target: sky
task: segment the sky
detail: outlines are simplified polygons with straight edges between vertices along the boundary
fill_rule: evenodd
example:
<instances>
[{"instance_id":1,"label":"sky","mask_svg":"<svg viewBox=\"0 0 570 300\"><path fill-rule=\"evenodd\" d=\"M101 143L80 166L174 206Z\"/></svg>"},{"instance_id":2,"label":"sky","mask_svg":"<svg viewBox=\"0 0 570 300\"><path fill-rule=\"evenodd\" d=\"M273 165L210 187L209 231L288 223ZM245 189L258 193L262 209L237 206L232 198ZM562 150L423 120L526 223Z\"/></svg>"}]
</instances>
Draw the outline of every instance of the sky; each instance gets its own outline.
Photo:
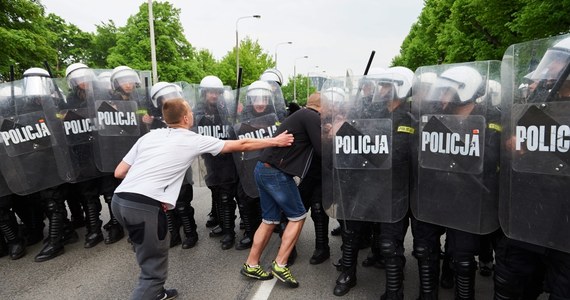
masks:
<instances>
[{"instance_id":1,"label":"sky","mask_svg":"<svg viewBox=\"0 0 570 300\"><path fill-rule=\"evenodd\" d=\"M197 49L208 49L216 59L220 59L236 46L236 25L239 39L247 37L257 41L266 52L274 57L277 52L277 67L283 74L286 79L293 76L294 72L304 75L318 73L327 77L342 76L350 69L355 75L363 74L371 52L375 51L372 67L388 67L393 57L398 54L402 42L417 19L424 5L423 0L313 0L309 1L293 0L210 0L202 1L180 0L169 0L172 5L181 10L180 18L187 40ZM112 20L118 26L124 26L129 16L136 14L140 5L149 1L141 0L66 0L40 0L48 13L54 13L83 30L89 32L95 32L95 25ZM260 19L238 17L261 15ZM293 44L281 44L289 41Z\"/></svg>"}]
</instances>

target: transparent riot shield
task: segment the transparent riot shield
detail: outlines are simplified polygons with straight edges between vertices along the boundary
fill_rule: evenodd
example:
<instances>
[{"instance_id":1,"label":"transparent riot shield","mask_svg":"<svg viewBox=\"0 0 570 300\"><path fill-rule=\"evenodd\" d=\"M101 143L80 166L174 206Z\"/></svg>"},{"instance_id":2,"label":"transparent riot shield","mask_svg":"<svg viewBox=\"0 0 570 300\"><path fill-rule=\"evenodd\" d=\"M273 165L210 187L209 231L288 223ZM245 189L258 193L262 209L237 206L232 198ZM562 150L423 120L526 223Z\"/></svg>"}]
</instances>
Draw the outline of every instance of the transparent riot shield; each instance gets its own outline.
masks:
<instances>
[{"instance_id":1,"label":"transparent riot shield","mask_svg":"<svg viewBox=\"0 0 570 300\"><path fill-rule=\"evenodd\" d=\"M24 195L36 192L71 180L72 173L70 160L65 150L61 145L63 135L61 129L57 124L57 111L54 104L61 102L61 98L54 93L51 87L46 94L15 95L11 96L11 102L14 106L9 109L14 115L0 117L0 135L2 142L0 148L0 169L10 190L19 195ZM38 83L19 81L6 84L21 87L21 91L25 91L25 82L29 85Z\"/></svg>"},{"instance_id":2,"label":"transparent riot shield","mask_svg":"<svg viewBox=\"0 0 570 300\"><path fill-rule=\"evenodd\" d=\"M570 41L570 34L510 46L504 55L502 70L504 99L502 124L504 129L502 147L500 221L504 232L509 238L570 253L570 236L566 233L570 227L570 201L567 196L570 191L569 179L570 147L570 96L564 87L568 85L570 54L567 45Z\"/></svg>"},{"instance_id":3,"label":"transparent riot shield","mask_svg":"<svg viewBox=\"0 0 570 300\"><path fill-rule=\"evenodd\" d=\"M236 138L233 128L233 121L235 120L236 104L233 99L229 96L229 89L204 90L200 90L199 85L194 85L198 90L192 93L198 97L193 108L194 122L192 130L199 134L225 140ZM194 179L201 185L212 186L224 184L234 183L238 181L238 177L232 154L220 154L216 156L209 154L205 154L199 157L197 172L201 175Z\"/></svg>"},{"instance_id":4,"label":"transparent riot shield","mask_svg":"<svg viewBox=\"0 0 570 300\"><path fill-rule=\"evenodd\" d=\"M395 145L394 133L401 121L407 118L407 105L395 105L392 111L387 104L393 99L393 91L388 91L385 98L377 97L365 98L358 84L352 84L360 79L346 78L333 79L324 84L321 93L322 152L323 204L328 215L337 219L379 222L395 222L403 218L408 208L408 155L399 156L408 152L408 139L398 139L398 145ZM382 88L379 79L376 83L379 93ZM386 75L384 79L393 78L394 74ZM393 172L396 165L402 172ZM394 153L400 151L399 155Z\"/></svg>"},{"instance_id":5,"label":"transparent riot shield","mask_svg":"<svg viewBox=\"0 0 570 300\"><path fill-rule=\"evenodd\" d=\"M237 139L250 138L260 139L273 137L280 122L284 119L285 105L279 85L272 86L268 83L266 84L272 88L265 90L256 89L255 85L239 89L245 92L239 97L238 101L243 104L242 109L238 109L239 115L237 118L239 123L233 126ZM255 165L259 156L262 151L250 151L234 153L234 159L240 180L241 185L248 196L255 198L259 196L256 184L253 176ZM281 119L278 116L277 111L280 111ZM236 90L233 94L237 94Z\"/></svg>"},{"instance_id":6,"label":"transparent riot shield","mask_svg":"<svg viewBox=\"0 0 570 300\"><path fill-rule=\"evenodd\" d=\"M98 95L109 95L109 91L98 80L94 75L91 80L87 80L80 86L75 86L69 89L63 89L66 96L65 102L59 104L58 121L58 125L62 128L63 138L61 144L68 154L71 160L72 177L71 182L78 182L102 176L96 166L94 158L94 134L97 129L96 119L91 117L88 105ZM57 85L67 88L67 82L61 82Z\"/></svg>"},{"instance_id":7,"label":"transparent riot shield","mask_svg":"<svg viewBox=\"0 0 570 300\"><path fill-rule=\"evenodd\" d=\"M138 106L136 101L122 100L95 100L94 106L95 110L95 116L97 129L94 135L95 148L94 150L96 167L102 172L114 172L115 168L141 135L141 117L138 113Z\"/></svg>"},{"instance_id":8,"label":"transparent riot shield","mask_svg":"<svg viewBox=\"0 0 570 300\"><path fill-rule=\"evenodd\" d=\"M498 103L489 87L489 78L498 79L499 74L499 61L480 62L422 67L416 71L415 85L418 89L413 99L412 114L417 122L418 132L414 139L413 153L416 164L414 168L414 186L411 201L412 212L417 219L426 222L477 234L490 233L498 228L498 177L500 132ZM424 74L434 74L433 78Z\"/></svg>"}]
</instances>

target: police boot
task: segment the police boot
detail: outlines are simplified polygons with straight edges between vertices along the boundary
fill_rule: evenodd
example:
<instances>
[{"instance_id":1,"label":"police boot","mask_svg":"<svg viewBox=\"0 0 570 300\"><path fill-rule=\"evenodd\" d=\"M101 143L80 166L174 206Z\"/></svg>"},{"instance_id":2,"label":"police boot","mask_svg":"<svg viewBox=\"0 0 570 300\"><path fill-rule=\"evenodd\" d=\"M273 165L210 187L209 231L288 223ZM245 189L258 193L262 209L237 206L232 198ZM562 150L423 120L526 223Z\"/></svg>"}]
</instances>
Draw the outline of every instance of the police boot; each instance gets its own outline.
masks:
<instances>
[{"instance_id":1,"label":"police boot","mask_svg":"<svg viewBox=\"0 0 570 300\"><path fill-rule=\"evenodd\" d=\"M437 252L435 255L431 253L427 247L419 246L414 247L414 255L418 261L418 268L420 283L420 294L417 300L438 300L438 290L439 268L439 258Z\"/></svg>"},{"instance_id":2,"label":"police boot","mask_svg":"<svg viewBox=\"0 0 570 300\"><path fill-rule=\"evenodd\" d=\"M87 203L86 207L87 225L87 232L85 238L84 248L91 248L95 246L99 243L104 240L101 228L102 222L99 217L100 209L100 202L99 204L91 202L92 203ZM99 199L95 199L93 200L100 201Z\"/></svg>"},{"instance_id":3,"label":"police boot","mask_svg":"<svg viewBox=\"0 0 570 300\"><path fill-rule=\"evenodd\" d=\"M180 225L177 219L177 217L176 213L172 210L167 210L166 212L167 220L167 224L170 235L170 242L169 247L172 248L182 243L180 233Z\"/></svg>"},{"instance_id":4,"label":"police boot","mask_svg":"<svg viewBox=\"0 0 570 300\"><path fill-rule=\"evenodd\" d=\"M18 236L18 232L17 223L14 215L10 216L11 211L4 211L0 217L0 230L5 238L6 240L8 252L12 260L17 260L25 255L25 244L23 240Z\"/></svg>"},{"instance_id":5,"label":"police boot","mask_svg":"<svg viewBox=\"0 0 570 300\"><path fill-rule=\"evenodd\" d=\"M314 265L323 263L325 261L330 258L330 251L328 233L328 225L329 221L328 217L322 208L321 203L317 203L311 206L311 216L313 220L314 224L315 232L315 249L311 258L310 259L310 264Z\"/></svg>"},{"instance_id":6,"label":"police boot","mask_svg":"<svg viewBox=\"0 0 570 300\"><path fill-rule=\"evenodd\" d=\"M54 258L64 253L63 241L64 239L64 221L65 215L60 209L56 208L57 204L53 201L49 201L47 205L47 209L49 213L49 232L47 240L40 252L36 255L35 260L37 262L41 262L49 260Z\"/></svg>"},{"instance_id":7,"label":"police boot","mask_svg":"<svg viewBox=\"0 0 570 300\"><path fill-rule=\"evenodd\" d=\"M336 285L334 289L333 294L337 296L342 296L348 293L357 283L356 269L359 247L359 235L354 231L343 229L342 233L343 247L341 262L342 266L342 271L336 281Z\"/></svg>"},{"instance_id":8,"label":"police boot","mask_svg":"<svg viewBox=\"0 0 570 300\"><path fill-rule=\"evenodd\" d=\"M252 225L250 221L250 216L249 207L245 203L246 199L241 199L241 197L239 202L238 200L238 208L240 215L240 230L243 224L244 233L243 238L238 241L235 246L235 250L243 250L251 248L253 241Z\"/></svg>"},{"instance_id":9,"label":"police boot","mask_svg":"<svg viewBox=\"0 0 570 300\"><path fill-rule=\"evenodd\" d=\"M106 196L104 201L108 204L110 219L103 227L107 232L107 236L104 241L105 244L112 244L120 240L124 237L124 230L123 228L114 215L111 208L111 199L108 200Z\"/></svg>"},{"instance_id":10,"label":"police boot","mask_svg":"<svg viewBox=\"0 0 570 300\"><path fill-rule=\"evenodd\" d=\"M467 260L458 261L454 261L455 273L455 281L456 285L455 292L455 299L462 300L474 300L474 291L476 268L476 264L474 258L471 258Z\"/></svg>"},{"instance_id":11,"label":"police boot","mask_svg":"<svg viewBox=\"0 0 570 300\"><path fill-rule=\"evenodd\" d=\"M182 249L189 249L194 247L198 241L198 235L196 230L197 226L194 219L194 211L193 207L186 203L183 205L181 205L176 208L180 220L186 237L182 243Z\"/></svg>"},{"instance_id":12,"label":"police boot","mask_svg":"<svg viewBox=\"0 0 570 300\"><path fill-rule=\"evenodd\" d=\"M386 290L380 299L385 300L403 300L403 284L404 276L403 269L405 261L403 254L403 248L399 247L397 241L390 239L384 239L380 241L381 256L385 257Z\"/></svg>"},{"instance_id":13,"label":"police boot","mask_svg":"<svg viewBox=\"0 0 570 300\"><path fill-rule=\"evenodd\" d=\"M446 253L445 253L442 261L441 272L440 286L445 289L452 289L454 286L454 270L453 272L451 257Z\"/></svg>"},{"instance_id":14,"label":"police boot","mask_svg":"<svg viewBox=\"0 0 570 300\"><path fill-rule=\"evenodd\" d=\"M212 200L212 204L210 213L208 214L208 218L206 223L206 227L209 228L219 225L219 220L217 211L218 211L216 207L217 205L213 199Z\"/></svg>"},{"instance_id":15,"label":"police boot","mask_svg":"<svg viewBox=\"0 0 570 300\"><path fill-rule=\"evenodd\" d=\"M232 248L235 243L235 230L234 232L235 224L235 211L236 205L234 200L229 197L230 196L222 193L221 207L220 211L222 220L221 221L223 233L223 237L220 242L222 250L226 250Z\"/></svg>"}]
</instances>

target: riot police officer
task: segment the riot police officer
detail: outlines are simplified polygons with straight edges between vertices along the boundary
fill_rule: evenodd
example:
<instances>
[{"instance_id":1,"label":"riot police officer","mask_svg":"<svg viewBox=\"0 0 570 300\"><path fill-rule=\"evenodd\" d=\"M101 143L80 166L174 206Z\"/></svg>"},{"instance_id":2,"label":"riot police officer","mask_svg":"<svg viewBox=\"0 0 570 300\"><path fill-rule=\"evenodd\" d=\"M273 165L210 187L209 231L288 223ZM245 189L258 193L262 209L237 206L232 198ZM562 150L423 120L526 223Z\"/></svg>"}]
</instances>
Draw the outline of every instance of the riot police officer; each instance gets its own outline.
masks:
<instances>
[{"instance_id":1,"label":"riot police officer","mask_svg":"<svg viewBox=\"0 0 570 300\"><path fill-rule=\"evenodd\" d=\"M567 198L569 192L567 164L567 133L570 92L570 36L566 35L509 46L503 59L502 78L503 91L502 122L504 133L502 148L500 214L502 228L505 234L498 242L495 258L495 299L519 299L538 296L543 290L550 293L550 299L570 299L570 240L566 232L569 209ZM536 67L537 56L542 54L542 58ZM523 93L517 93L523 87Z\"/></svg>"},{"instance_id":2,"label":"riot police officer","mask_svg":"<svg viewBox=\"0 0 570 300\"><path fill-rule=\"evenodd\" d=\"M235 201L238 178L232 154L221 154L214 156L205 153L201 158L203 159L207 170L205 177L206 184L211 191L212 195L213 205L217 211L222 231L221 248L224 250L229 249L234 246L235 240L235 217L236 201ZM199 95L200 99L196 105L194 112L195 119L194 128L199 134L212 136L223 140L234 139L233 132L231 125L232 120L231 115L235 113L235 109L228 108L230 104L225 102L223 95L224 87L220 79L212 74L203 78L199 85Z\"/></svg>"}]
</instances>

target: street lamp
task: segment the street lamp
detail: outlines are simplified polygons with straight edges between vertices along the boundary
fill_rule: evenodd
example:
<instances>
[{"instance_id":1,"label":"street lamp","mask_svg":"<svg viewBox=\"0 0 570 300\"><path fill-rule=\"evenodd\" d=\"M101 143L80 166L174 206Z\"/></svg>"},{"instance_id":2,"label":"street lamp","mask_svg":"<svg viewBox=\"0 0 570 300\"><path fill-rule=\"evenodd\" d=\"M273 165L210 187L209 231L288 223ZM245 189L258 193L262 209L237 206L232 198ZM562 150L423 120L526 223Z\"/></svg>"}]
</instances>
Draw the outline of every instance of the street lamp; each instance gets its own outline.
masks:
<instances>
[{"instance_id":1,"label":"street lamp","mask_svg":"<svg viewBox=\"0 0 570 300\"><path fill-rule=\"evenodd\" d=\"M296 61L299 59L306 59L309 57L307 56L306 55L301 57L295 58L294 63L294 79L293 77L294 83L294 97L293 102L297 103L296 98Z\"/></svg>"},{"instance_id":2,"label":"street lamp","mask_svg":"<svg viewBox=\"0 0 570 300\"><path fill-rule=\"evenodd\" d=\"M239 74L239 43L238 26L238 22L243 19L250 18L256 18L258 19L262 17L259 15L250 15L252 16L247 16L239 17L236 21L236 85L237 87L237 83Z\"/></svg>"},{"instance_id":3,"label":"street lamp","mask_svg":"<svg viewBox=\"0 0 570 300\"><path fill-rule=\"evenodd\" d=\"M275 67L277 70L277 52L278 46L286 44L292 44L292 42L290 41L286 42L282 42L277 44L276 43L274 55L275 61Z\"/></svg>"}]
</instances>

